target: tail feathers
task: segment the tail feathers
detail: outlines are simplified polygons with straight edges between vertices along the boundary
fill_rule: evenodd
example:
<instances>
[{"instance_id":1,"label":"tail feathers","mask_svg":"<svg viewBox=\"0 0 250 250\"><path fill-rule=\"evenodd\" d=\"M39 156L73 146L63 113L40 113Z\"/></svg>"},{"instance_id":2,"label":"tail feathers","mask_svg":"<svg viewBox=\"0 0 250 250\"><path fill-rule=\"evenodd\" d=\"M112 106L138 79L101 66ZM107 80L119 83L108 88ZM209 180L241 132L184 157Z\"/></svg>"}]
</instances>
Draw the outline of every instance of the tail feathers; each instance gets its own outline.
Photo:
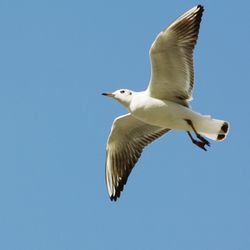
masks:
<instances>
[{"instance_id":1,"label":"tail feathers","mask_svg":"<svg viewBox=\"0 0 250 250\"><path fill-rule=\"evenodd\" d=\"M209 125L212 127L206 131L210 131L208 132L201 132L201 135L203 135L210 139L218 141L223 141L226 137L229 131L229 124L228 122L219 120L212 119L209 121L213 121L213 123Z\"/></svg>"}]
</instances>

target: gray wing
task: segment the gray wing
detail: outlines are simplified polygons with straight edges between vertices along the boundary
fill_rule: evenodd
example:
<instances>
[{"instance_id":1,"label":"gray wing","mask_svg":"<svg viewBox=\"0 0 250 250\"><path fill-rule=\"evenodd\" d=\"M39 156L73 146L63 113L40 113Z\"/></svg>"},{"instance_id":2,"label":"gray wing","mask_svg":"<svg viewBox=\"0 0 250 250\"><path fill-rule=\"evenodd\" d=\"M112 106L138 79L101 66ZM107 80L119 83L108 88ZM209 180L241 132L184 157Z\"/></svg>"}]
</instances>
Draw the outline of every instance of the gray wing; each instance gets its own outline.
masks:
<instances>
[{"instance_id":1,"label":"gray wing","mask_svg":"<svg viewBox=\"0 0 250 250\"><path fill-rule=\"evenodd\" d=\"M170 130L153 126L152 126L142 122L135 118L131 114L127 114L122 116L118 117L114 120L108 140L106 150L106 182L109 195L111 200L115 200L116 201L119 196L120 198L120 193L127 181L128 177L134 166L138 160L143 150L143 148Z\"/></svg>"},{"instance_id":2,"label":"gray wing","mask_svg":"<svg viewBox=\"0 0 250 250\"><path fill-rule=\"evenodd\" d=\"M204 8L199 5L194 7L181 16L166 29L159 34L152 45L150 50L151 70L151 80L148 89L150 96L161 99L170 100L187 106L187 101L192 98L192 90L194 82L193 55L193 51L198 38L199 29L202 15Z\"/></svg>"}]
</instances>

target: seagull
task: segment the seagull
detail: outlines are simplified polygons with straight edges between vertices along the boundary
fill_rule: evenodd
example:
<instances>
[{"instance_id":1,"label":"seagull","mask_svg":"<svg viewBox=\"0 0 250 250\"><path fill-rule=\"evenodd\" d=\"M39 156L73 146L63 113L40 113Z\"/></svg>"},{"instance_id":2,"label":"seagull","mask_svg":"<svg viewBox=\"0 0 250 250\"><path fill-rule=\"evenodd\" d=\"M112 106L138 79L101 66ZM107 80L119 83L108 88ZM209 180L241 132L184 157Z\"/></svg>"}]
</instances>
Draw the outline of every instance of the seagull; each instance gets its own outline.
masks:
<instances>
[{"instance_id":1,"label":"seagull","mask_svg":"<svg viewBox=\"0 0 250 250\"><path fill-rule=\"evenodd\" d=\"M229 130L229 123L226 121L214 119L210 116L206 116L191 110L189 103L192 98L192 91L194 83L193 51L198 38L198 34L201 20L204 9L202 5L197 5L189 10L178 18L168 27L157 36L150 49L151 73L151 78L148 86L145 91L137 92L126 89L120 89L114 92L102 93L106 96L111 97L117 101L128 110L128 114L117 117L113 122L110 134L108 138L106 149L106 181L108 193L111 201L115 201L119 198L122 191L133 168L140 157L144 147L156 140L171 130L177 130L186 131L188 136L195 145L206 151L210 143L206 138L218 141L225 140ZM195 137L190 133L194 133Z\"/></svg>"}]
</instances>

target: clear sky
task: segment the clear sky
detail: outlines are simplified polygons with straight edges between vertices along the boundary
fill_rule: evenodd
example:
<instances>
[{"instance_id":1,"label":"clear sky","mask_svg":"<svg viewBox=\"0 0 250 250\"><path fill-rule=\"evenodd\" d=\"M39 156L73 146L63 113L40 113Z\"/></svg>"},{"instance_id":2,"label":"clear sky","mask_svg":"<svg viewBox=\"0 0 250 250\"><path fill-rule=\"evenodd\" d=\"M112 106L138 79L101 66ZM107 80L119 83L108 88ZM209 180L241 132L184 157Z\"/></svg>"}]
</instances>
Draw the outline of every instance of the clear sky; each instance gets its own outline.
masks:
<instances>
[{"instance_id":1,"label":"clear sky","mask_svg":"<svg viewBox=\"0 0 250 250\"><path fill-rule=\"evenodd\" d=\"M158 249L181 250L249 250L250 245L250 135L248 131L250 124L249 98L250 86L250 15L250 1L165 1L161 0L147 1L128 0L124 1L66 1L62 0L32 1L1 0L0 5L0 249L7 250L123 250L128 249L145 250ZM113 100L100 96L102 92L115 90L124 87L136 90L146 89L150 75L148 50L156 35L177 17L196 4L202 4L205 8L199 39L195 52L195 84L192 106L196 111L230 121L231 130L226 142L213 142L207 153L193 145L185 132L172 132L147 148L132 173L119 201L115 203L110 201L105 187L105 146L113 118L126 113L125 109Z\"/></svg>"}]
</instances>

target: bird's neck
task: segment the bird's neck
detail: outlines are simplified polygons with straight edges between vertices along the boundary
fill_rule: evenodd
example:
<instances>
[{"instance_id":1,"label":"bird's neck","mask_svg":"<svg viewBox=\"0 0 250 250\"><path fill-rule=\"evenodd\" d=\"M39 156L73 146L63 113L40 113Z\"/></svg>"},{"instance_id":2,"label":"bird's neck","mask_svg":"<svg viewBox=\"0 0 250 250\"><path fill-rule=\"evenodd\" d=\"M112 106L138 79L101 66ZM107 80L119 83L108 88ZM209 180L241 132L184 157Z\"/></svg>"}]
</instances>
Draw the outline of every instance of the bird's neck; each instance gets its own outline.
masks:
<instances>
[{"instance_id":1,"label":"bird's neck","mask_svg":"<svg viewBox=\"0 0 250 250\"><path fill-rule=\"evenodd\" d=\"M142 92L133 92L132 98L131 98L130 102L129 102L127 107L126 108L130 111L128 112L132 112L132 109L133 111L135 107L139 105L138 104L139 101L144 99L145 97L144 91Z\"/></svg>"}]
</instances>

